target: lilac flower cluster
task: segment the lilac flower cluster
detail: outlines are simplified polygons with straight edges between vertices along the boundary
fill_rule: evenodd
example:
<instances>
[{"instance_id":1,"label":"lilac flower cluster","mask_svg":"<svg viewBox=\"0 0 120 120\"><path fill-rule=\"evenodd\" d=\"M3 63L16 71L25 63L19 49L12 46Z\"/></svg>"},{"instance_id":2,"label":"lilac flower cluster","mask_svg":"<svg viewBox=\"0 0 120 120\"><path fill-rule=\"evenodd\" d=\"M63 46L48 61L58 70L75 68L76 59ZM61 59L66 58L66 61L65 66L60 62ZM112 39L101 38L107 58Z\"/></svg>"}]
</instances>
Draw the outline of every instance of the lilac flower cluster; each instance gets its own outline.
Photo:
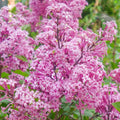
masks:
<instances>
[{"instance_id":1,"label":"lilac flower cluster","mask_svg":"<svg viewBox=\"0 0 120 120\"><path fill-rule=\"evenodd\" d=\"M3 111L8 108L9 116L6 117L6 119L11 120L25 120L23 119L32 120L42 120L47 119L47 117L51 111L59 111L61 103L61 99L64 95L68 103L73 100L78 101L77 109L81 110L90 109L95 109L97 113L101 114L101 118L105 119L109 116L109 120L120 119L120 115L112 106L113 102L119 101L120 97L120 93L119 93L114 85L102 87L103 79L106 75L103 64L100 60L106 53L107 49L106 42L108 39L111 43L114 39L114 36L117 32L116 27L117 27L114 21L109 22L105 23L106 25L105 29L100 28L98 31L98 35L89 29L85 30L79 27L79 19L83 17L81 15L83 10L88 3L84 0L30 0L30 8L33 10L28 10L27 7L19 3L16 6L16 14L10 13L7 7L3 7L0 11L0 72L6 72L10 74L9 76L10 80L1 78L0 81L0 86L4 87L0 92L4 92L4 97L0 98L0 100L9 99L10 103L6 108L3 108ZM26 31L20 29L27 24L31 25L32 31L38 32L38 34L34 40L29 35ZM16 70L26 71L29 69L30 73L29 77L25 78L12 72ZM117 71L113 71L114 75L111 73L114 78L120 75L116 75ZM18 83L20 79L25 81L22 85ZM36 44L38 45L41 44L38 49L34 49ZM23 57L27 59L24 61L20 58ZM42 16L42 20L40 20L40 16Z\"/></svg>"}]
</instances>

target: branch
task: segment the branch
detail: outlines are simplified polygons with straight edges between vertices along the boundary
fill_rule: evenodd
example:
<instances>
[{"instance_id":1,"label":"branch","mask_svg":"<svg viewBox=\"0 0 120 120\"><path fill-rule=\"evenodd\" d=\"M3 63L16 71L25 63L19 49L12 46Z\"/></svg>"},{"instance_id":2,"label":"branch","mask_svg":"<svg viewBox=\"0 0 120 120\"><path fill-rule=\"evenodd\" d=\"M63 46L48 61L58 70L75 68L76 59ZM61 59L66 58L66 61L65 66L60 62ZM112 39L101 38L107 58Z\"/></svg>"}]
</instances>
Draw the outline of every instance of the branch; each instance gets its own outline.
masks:
<instances>
[{"instance_id":1,"label":"branch","mask_svg":"<svg viewBox=\"0 0 120 120\"><path fill-rule=\"evenodd\" d=\"M81 120L82 120L82 114L80 109L79 111Z\"/></svg>"},{"instance_id":2,"label":"branch","mask_svg":"<svg viewBox=\"0 0 120 120\"><path fill-rule=\"evenodd\" d=\"M62 114L57 120L60 120L63 116Z\"/></svg>"},{"instance_id":3,"label":"branch","mask_svg":"<svg viewBox=\"0 0 120 120\"><path fill-rule=\"evenodd\" d=\"M89 120L93 120L95 118L100 117L100 114L99 113L95 113Z\"/></svg>"},{"instance_id":4,"label":"branch","mask_svg":"<svg viewBox=\"0 0 120 120\"><path fill-rule=\"evenodd\" d=\"M92 49L100 40L101 42L101 38L100 37L97 41L90 46L88 48L86 52L88 52L88 50ZM79 59L75 62L73 66L76 66L83 57L83 50L81 50L81 55Z\"/></svg>"},{"instance_id":5,"label":"branch","mask_svg":"<svg viewBox=\"0 0 120 120\"><path fill-rule=\"evenodd\" d=\"M95 0L94 8L94 12L97 13L98 13L97 6L99 6L99 0Z\"/></svg>"},{"instance_id":6,"label":"branch","mask_svg":"<svg viewBox=\"0 0 120 120\"><path fill-rule=\"evenodd\" d=\"M108 95L108 106L107 104L108 108L107 115L108 119L106 120L110 120L110 113L112 110L110 103L110 99Z\"/></svg>"},{"instance_id":7,"label":"branch","mask_svg":"<svg viewBox=\"0 0 120 120\"><path fill-rule=\"evenodd\" d=\"M1 79L2 70L3 66L1 64L0 66L0 77Z\"/></svg>"},{"instance_id":8,"label":"branch","mask_svg":"<svg viewBox=\"0 0 120 120\"><path fill-rule=\"evenodd\" d=\"M83 57L83 52L82 50L80 58L75 62L73 66L76 66Z\"/></svg>"},{"instance_id":9,"label":"branch","mask_svg":"<svg viewBox=\"0 0 120 120\"><path fill-rule=\"evenodd\" d=\"M53 68L55 75L56 81L58 81L56 70L56 65L54 63Z\"/></svg>"},{"instance_id":10,"label":"branch","mask_svg":"<svg viewBox=\"0 0 120 120\"><path fill-rule=\"evenodd\" d=\"M56 80L53 78L52 77L52 76L47 75L47 77L51 78L52 80Z\"/></svg>"},{"instance_id":11,"label":"branch","mask_svg":"<svg viewBox=\"0 0 120 120\"><path fill-rule=\"evenodd\" d=\"M90 46L89 46L87 51L91 49L100 41L101 41L101 39L100 37L97 41Z\"/></svg>"},{"instance_id":12,"label":"branch","mask_svg":"<svg viewBox=\"0 0 120 120\"><path fill-rule=\"evenodd\" d=\"M62 36L59 36L59 31L58 27L59 23L59 18L57 16L57 23L56 21L57 27L57 33L56 38L58 42L58 47L60 50L63 46L62 41ZM64 39L64 34L63 36L63 41Z\"/></svg>"},{"instance_id":13,"label":"branch","mask_svg":"<svg viewBox=\"0 0 120 120\"><path fill-rule=\"evenodd\" d=\"M3 66L1 64L0 66L0 77L1 79L1 75ZM0 62L2 59L0 55L0 57Z\"/></svg>"},{"instance_id":14,"label":"branch","mask_svg":"<svg viewBox=\"0 0 120 120\"><path fill-rule=\"evenodd\" d=\"M115 57L116 53L115 55L116 51L116 39L115 37L114 43L113 56L113 63L115 63Z\"/></svg>"},{"instance_id":15,"label":"branch","mask_svg":"<svg viewBox=\"0 0 120 120\"><path fill-rule=\"evenodd\" d=\"M56 36L58 43L58 48L61 48L60 45L59 32L58 26L59 24L59 18L57 18L57 36Z\"/></svg>"}]
</instances>

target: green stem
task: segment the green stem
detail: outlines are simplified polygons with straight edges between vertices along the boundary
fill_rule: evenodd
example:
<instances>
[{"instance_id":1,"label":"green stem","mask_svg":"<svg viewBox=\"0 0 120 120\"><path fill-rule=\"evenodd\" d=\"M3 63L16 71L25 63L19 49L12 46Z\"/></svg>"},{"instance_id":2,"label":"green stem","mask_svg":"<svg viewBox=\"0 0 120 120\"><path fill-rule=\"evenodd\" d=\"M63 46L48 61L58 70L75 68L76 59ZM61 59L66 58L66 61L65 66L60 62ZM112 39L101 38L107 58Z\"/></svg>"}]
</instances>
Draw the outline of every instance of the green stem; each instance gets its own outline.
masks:
<instances>
[{"instance_id":1,"label":"green stem","mask_svg":"<svg viewBox=\"0 0 120 120\"><path fill-rule=\"evenodd\" d=\"M79 111L81 120L83 120L82 118L82 114L80 109Z\"/></svg>"},{"instance_id":2,"label":"green stem","mask_svg":"<svg viewBox=\"0 0 120 120\"><path fill-rule=\"evenodd\" d=\"M93 120L95 118L100 117L100 114L96 113L88 120Z\"/></svg>"},{"instance_id":3,"label":"green stem","mask_svg":"<svg viewBox=\"0 0 120 120\"><path fill-rule=\"evenodd\" d=\"M0 66L0 77L1 79L2 70L3 66L1 64ZM0 62L1 60L1 55L0 57Z\"/></svg>"},{"instance_id":4,"label":"green stem","mask_svg":"<svg viewBox=\"0 0 120 120\"><path fill-rule=\"evenodd\" d=\"M116 51L116 39L115 37L114 43L113 56L113 63L115 63L115 59Z\"/></svg>"}]
</instances>

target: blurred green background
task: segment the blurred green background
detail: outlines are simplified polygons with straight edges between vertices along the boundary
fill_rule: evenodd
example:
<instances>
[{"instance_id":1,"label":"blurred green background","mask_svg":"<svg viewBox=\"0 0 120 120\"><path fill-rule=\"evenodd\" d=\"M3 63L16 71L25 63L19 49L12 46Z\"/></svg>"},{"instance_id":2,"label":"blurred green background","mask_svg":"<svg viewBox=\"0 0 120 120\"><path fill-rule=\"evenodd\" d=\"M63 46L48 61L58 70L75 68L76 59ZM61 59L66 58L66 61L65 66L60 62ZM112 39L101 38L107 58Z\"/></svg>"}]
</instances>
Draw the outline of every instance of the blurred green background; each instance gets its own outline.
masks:
<instances>
[{"instance_id":1,"label":"blurred green background","mask_svg":"<svg viewBox=\"0 0 120 120\"><path fill-rule=\"evenodd\" d=\"M2 6L6 6L8 4L8 0L0 0L0 9Z\"/></svg>"}]
</instances>

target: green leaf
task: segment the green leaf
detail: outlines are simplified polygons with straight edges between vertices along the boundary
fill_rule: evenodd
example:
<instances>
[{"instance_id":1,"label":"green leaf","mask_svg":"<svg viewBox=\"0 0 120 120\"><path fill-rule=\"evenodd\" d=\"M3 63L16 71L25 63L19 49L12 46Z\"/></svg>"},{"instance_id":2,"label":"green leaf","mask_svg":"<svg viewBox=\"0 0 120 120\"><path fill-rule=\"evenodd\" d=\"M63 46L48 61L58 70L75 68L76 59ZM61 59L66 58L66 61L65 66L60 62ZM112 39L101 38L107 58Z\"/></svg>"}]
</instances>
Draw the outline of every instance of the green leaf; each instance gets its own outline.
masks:
<instances>
[{"instance_id":1,"label":"green leaf","mask_svg":"<svg viewBox=\"0 0 120 120\"><path fill-rule=\"evenodd\" d=\"M91 118L95 112L95 110L93 109L89 109L91 110L86 109L84 112L83 120L89 120L90 116Z\"/></svg>"},{"instance_id":2,"label":"green leaf","mask_svg":"<svg viewBox=\"0 0 120 120\"><path fill-rule=\"evenodd\" d=\"M6 78L9 79L9 74L5 72L4 71L1 75L2 78Z\"/></svg>"},{"instance_id":3,"label":"green leaf","mask_svg":"<svg viewBox=\"0 0 120 120\"><path fill-rule=\"evenodd\" d=\"M66 116L64 120L70 120L68 116Z\"/></svg>"},{"instance_id":4,"label":"green leaf","mask_svg":"<svg viewBox=\"0 0 120 120\"><path fill-rule=\"evenodd\" d=\"M49 118L53 120L54 120L56 113L57 112L53 112L53 109L49 115Z\"/></svg>"},{"instance_id":5,"label":"green leaf","mask_svg":"<svg viewBox=\"0 0 120 120\"><path fill-rule=\"evenodd\" d=\"M65 111L69 112L70 110L70 106L66 106L64 107L64 111Z\"/></svg>"},{"instance_id":6,"label":"green leaf","mask_svg":"<svg viewBox=\"0 0 120 120\"><path fill-rule=\"evenodd\" d=\"M34 50L36 50L40 47L41 43L38 44L40 45L35 46Z\"/></svg>"},{"instance_id":7,"label":"green leaf","mask_svg":"<svg viewBox=\"0 0 120 120\"><path fill-rule=\"evenodd\" d=\"M78 109L77 109L73 111L73 118L78 120L79 117L80 119L80 114Z\"/></svg>"},{"instance_id":8,"label":"green leaf","mask_svg":"<svg viewBox=\"0 0 120 120\"><path fill-rule=\"evenodd\" d=\"M30 38L31 36L34 40L38 34L37 32L31 32L30 34Z\"/></svg>"},{"instance_id":9,"label":"green leaf","mask_svg":"<svg viewBox=\"0 0 120 120\"><path fill-rule=\"evenodd\" d=\"M38 102L39 98L35 98L35 102Z\"/></svg>"},{"instance_id":10,"label":"green leaf","mask_svg":"<svg viewBox=\"0 0 120 120\"><path fill-rule=\"evenodd\" d=\"M0 90L6 90L1 86L0 86Z\"/></svg>"},{"instance_id":11,"label":"green leaf","mask_svg":"<svg viewBox=\"0 0 120 120\"><path fill-rule=\"evenodd\" d=\"M16 7L14 7L11 9L11 13L16 14Z\"/></svg>"},{"instance_id":12,"label":"green leaf","mask_svg":"<svg viewBox=\"0 0 120 120\"><path fill-rule=\"evenodd\" d=\"M17 58L25 62L27 62L27 58L24 56L22 56L16 55Z\"/></svg>"},{"instance_id":13,"label":"green leaf","mask_svg":"<svg viewBox=\"0 0 120 120\"><path fill-rule=\"evenodd\" d=\"M1 101L0 102L2 107L6 107L10 102L10 101L6 99Z\"/></svg>"},{"instance_id":14,"label":"green leaf","mask_svg":"<svg viewBox=\"0 0 120 120\"><path fill-rule=\"evenodd\" d=\"M113 69L117 68L118 66L119 65L113 62L111 62L111 65Z\"/></svg>"},{"instance_id":15,"label":"green leaf","mask_svg":"<svg viewBox=\"0 0 120 120\"><path fill-rule=\"evenodd\" d=\"M18 82L22 85L24 82L24 80L21 80Z\"/></svg>"},{"instance_id":16,"label":"green leaf","mask_svg":"<svg viewBox=\"0 0 120 120\"><path fill-rule=\"evenodd\" d=\"M4 90L6 89L1 86L0 87L0 90ZM10 85L7 85L8 89L10 89Z\"/></svg>"},{"instance_id":17,"label":"green leaf","mask_svg":"<svg viewBox=\"0 0 120 120\"><path fill-rule=\"evenodd\" d=\"M13 103L11 106L11 109L13 109L17 111L18 111L18 107L17 109Z\"/></svg>"},{"instance_id":18,"label":"green leaf","mask_svg":"<svg viewBox=\"0 0 120 120\"><path fill-rule=\"evenodd\" d=\"M113 107L115 107L120 113L120 102L114 102L116 103L112 103Z\"/></svg>"},{"instance_id":19,"label":"green leaf","mask_svg":"<svg viewBox=\"0 0 120 120\"><path fill-rule=\"evenodd\" d=\"M64 103L66 102L65 96L61 98L61 102Z\"/></svg>"},{"instance_id":20,"label":"green leaf","mask_svg":"<svg viewBox=\"0 0 120 120\"><path fill-rule=\"evenodd\" d=\"M7 85L8 89L10 89L10 85Z\"/></svg>"},{"instance_id":21,"label":"green leaf","mask_svg":"<svg viewBox=\"0 0 120 120\"><path fill-rule=\"evenodd\" d=\"M3 118L7 116L8 115L4 113L3 114L0 110L0 120L6 120Z\"/></svg>"},{"instance_id":22,"label":"green leaf","mask_svg":"<svg viewBox=\"0 0 120 120\"><path fill-rule=\"evenodd\" d=\"M64 113L64 111L61 107L59 110L59 113L60 115Z\"/></svg>"},{"instance_id":23,"label":"green leaf","mask_svg":"<svg viewBox=\"0 0 120 120\"><path fill-rule=\"evenodd\" d=\"M22 30L25 30L29 32L30 34L31 32L31 26L27 24L27 25L22 26Z\"/></svg>"},{"instance_id":24,"label":"green leaf","mask_svg":"<svg viewBox=\"0 0 120 120\"><path fill-rule=\"evenodd\" d=\"M79 117L79 115L74 113L73 116L74 119L78 119Z\"/></svg>"},{"instance_id":25,"label":"green leaf","mask_svg":"<svg viewBox=\"0 0 120 120\"><path fill-rule=\"evenodd\" d=\"M29 76L29 72L24 72L20 70L16 70L11 72L21 75L25 77L28 77Z\"/></svg>"},{"instance_id":26,"label":"green leaf","mask_svg":"<svg viewBox=\"0 0 120 120\"><path fill-rule=\"evenodd\" d=\"M88 116L84 116L83 119L84 120L89 120L89 117Z\"/></svg>"}]
</instances>

